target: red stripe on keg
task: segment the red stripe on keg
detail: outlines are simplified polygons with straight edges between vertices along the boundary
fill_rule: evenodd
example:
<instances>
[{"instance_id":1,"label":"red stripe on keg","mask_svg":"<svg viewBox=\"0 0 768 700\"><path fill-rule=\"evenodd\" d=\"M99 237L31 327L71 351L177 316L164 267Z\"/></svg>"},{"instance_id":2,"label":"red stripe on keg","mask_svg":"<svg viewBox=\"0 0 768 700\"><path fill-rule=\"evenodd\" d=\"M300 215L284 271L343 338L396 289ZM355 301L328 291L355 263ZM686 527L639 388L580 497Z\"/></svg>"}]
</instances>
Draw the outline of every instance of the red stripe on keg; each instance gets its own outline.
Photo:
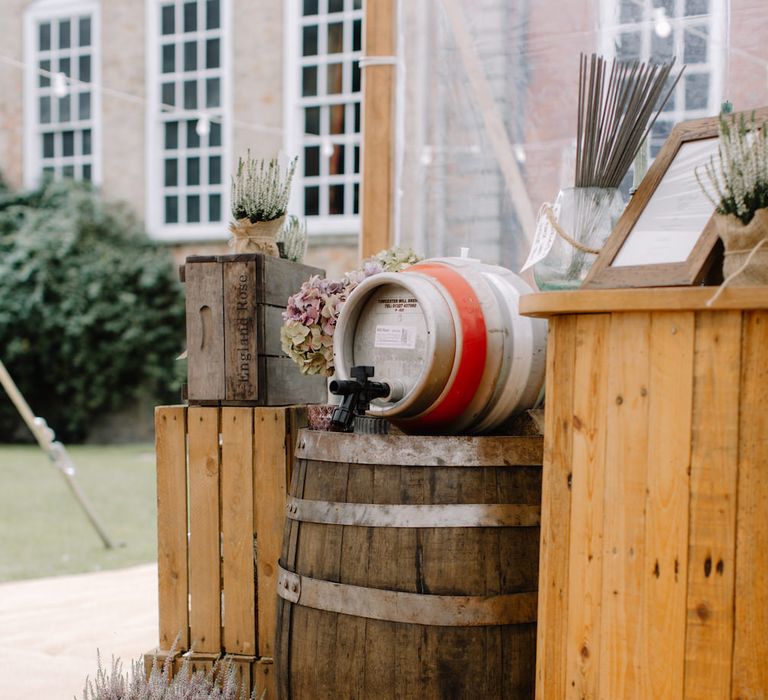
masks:
<instances>
[{"instance_id":1,"label":"red stripe on keg","mask_svg":"<svg viewBox=\"0 0 768 700\"><path fill-rule=\"evenodd\" d=\"M473 288L460 273L450 266L437 263L420 263L406 269L428 275L440 283L450 295L457 309L462 332L461 354L458 368L452 384L442 400L421 417L408 422L409 427L426 428L435 428L446 422L456 420L467 408L479 387L486 362L487 344L487 335L483 311L479 300Z\"/></svg>"}]
</instances>

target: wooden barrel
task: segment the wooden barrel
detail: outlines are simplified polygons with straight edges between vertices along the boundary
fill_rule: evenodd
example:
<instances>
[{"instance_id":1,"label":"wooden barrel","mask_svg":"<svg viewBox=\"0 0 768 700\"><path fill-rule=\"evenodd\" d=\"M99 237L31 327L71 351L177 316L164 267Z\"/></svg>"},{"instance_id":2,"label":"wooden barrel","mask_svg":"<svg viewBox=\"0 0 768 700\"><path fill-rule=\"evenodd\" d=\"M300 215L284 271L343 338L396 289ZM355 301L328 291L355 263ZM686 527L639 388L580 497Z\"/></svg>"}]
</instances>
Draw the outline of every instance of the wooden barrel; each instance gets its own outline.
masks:
<instances>
[{"instance_id":1,"label":"wooden barrel","mask_svg":"<svg viewBox=\"0 0 768 700\"><path fill-rule=\"evenodd\" d=\"M281 699L424 699L471 698L520 700L534 696L542 442L540 435L513 437L445 437L343 434L303 430L298 439L279 574L276 652L277 682Z\"/></svg>"},{"instance_id":2,"label":"wooden barrel","mask_svg":"<svg viewBox=\"0 0 768 700\"><path fill-rule=\"evenodd\" d=\"M390 384L390 395L373 403L369 412L392 421L405 432L423 434L479 434L492 431L517 413L533 406L543 385L545 364L546 323L518 315L518 297L532 291L524 281L509 270L465 258L441 258L422 262L399 273L382 273L366 279L353 291L340 313L334 338L336 377L347 380L352 365L373 365L376 380Z\"/></svg>"}]
</instances>

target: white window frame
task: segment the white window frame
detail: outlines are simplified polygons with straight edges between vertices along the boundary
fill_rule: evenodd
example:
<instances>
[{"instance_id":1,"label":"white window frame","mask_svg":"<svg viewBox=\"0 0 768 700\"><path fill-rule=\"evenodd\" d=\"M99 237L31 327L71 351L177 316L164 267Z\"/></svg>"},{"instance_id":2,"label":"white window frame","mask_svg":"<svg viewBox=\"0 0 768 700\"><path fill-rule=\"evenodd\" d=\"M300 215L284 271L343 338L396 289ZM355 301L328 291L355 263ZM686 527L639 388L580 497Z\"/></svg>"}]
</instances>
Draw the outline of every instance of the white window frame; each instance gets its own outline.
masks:
<instances>
[{"instance_id":1,"label":"white window frame","mask_svg":"<svg viewBox=\"0 0 768 700\"><path fill-rule=\"evenodd\" d=\"M671 122L672 126L686 120L717 115L720 111L726 58L727 0L709 0L709 14L684 16L685 0L673 0L677 11L674 17L667 17L675 37L673 53L677 58L674 71L678 71L684 63L684 30L692 25L702 25L702 18L706 16L707 32L707 62L688 65L675 89L673 107L659 114L659 121ZM640 58L646 61L650 55L652 34L656 23L652 13L653 0L633 0L643 7L643 18L639 22L619 23L619 0L601 0L600 13L600 51L609 58L615 57L615 39L620 32L639 30L641 39ZM705 108L685 109L685 93L686 75L709 73L709 87L708 104Z\"/></svg>"},{"instance_id":2,"label":"white window frame","mask_svg":"<svg viewBox=\"0 0 768 700\"><path fill-rule=\"evenodd\" d=\"M284 0L284 43L285 49L284 72L284 149L289 157L298 156L299 160L293 182L288 211L306 219L308 235L358 235L361 223L360 214L356 214L304 216L304 146L320 144L322 160L327 159L322 153L322 145L325 135L304 135L304 106L308 103L319 106L343 101L347 105L352 104L351 93L339 93L328 97L320 96L305 98L301 96L301 72L304 62L323 67L329 54L319 53L323 43L318 36L318 56L306 57L307 61L302 61L302 28L304 24L313 24L313 16L303 17L301 0ZM361 89L359 95L361 110L360 129L355 140L344 136L346 173L340 176L332 176L334 181L357 182L359 186L359 202L362 206L362 84L364 77L361 72ZM328 0L319 0L320 6L317 17L338 17L340 21L360 12L347 10L332 14L322 11ZM354 174L349 164L354 162L354 145L360 147L360 172ZM351 70L351 62L347 58L349 54L344 52L344 70ZM356 58L361 58L364 52L361 45L361 51L351 53ZM327 177L321 174L320 179L328 185ZM335 140L337 135L330 135L331 140Z\"/></svg>"},{"instance_id":3,"label":"white window frame","mask_svg":"<svg viewBox=\"0 0 768 700\"><path fill-rule=\"evenodd\" d=\"M42 180L41 133L57 126L55 122L44 125L40 123L39 104L38 38L36 27L39 22L49 21L54 22L63 18L87 15L91 18L91 90L91 111L90 118L73 129L82 130L84 124L89 124L91 132L91 182L98 186L102 181L101 136L101 29L99 4L94 0L38 0L25 9L23 27L24 80L23 121L23 181L26 188L36 188Z\"/></svg>"},{"instance_id":4,"label":"white window frame","mask_svg":"<svg viewBox=\"0 0 768 700\"><path fill-rule=\"evenodd\" d=\"M221 222L209 222L168 224L164 223L164 169L163 156L164 120L160 118L160 87L162 80L160 61L162 37L160 22L160 6L176 0L145 0L146 52L146 161L146 222L149 235L156 240L174 243L226 240L229 236L227 223L230 219L230 195L229 176L232 171L232 64L232 50L233 40L231 10L231 0L220 0L220 59L221 81L220 106L216 108L199 107L193 110L186 110L180 105L173 111L164 114L172 114L181 122L194 119L202 115L214 114L221 118L222 183ZM179 160L185 156L185 149L178 149Z\"/></svg>"}]
</instances>

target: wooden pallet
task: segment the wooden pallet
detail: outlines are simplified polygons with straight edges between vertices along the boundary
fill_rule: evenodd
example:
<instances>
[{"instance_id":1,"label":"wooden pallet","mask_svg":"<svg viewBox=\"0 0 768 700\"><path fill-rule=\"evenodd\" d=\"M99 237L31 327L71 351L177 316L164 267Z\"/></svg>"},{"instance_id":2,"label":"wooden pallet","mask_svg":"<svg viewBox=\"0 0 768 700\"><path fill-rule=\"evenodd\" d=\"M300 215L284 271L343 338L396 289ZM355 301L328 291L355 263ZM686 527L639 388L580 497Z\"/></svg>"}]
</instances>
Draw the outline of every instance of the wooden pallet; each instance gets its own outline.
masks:
<instances>
[{"instance_id":1,"label":"wooden pallet","mask_svg":"<svg viewBox=\"0 0 768 700\"><path fill-rule=\"evenodd\" d=\"M272 678L277 572L283 526L285 503L297 431L306 423L304 407L235 407L165 406L155 409L157 475L159 611L159 648L145 654L145 664L149 669L156 655L160 664L174 646L179 651L172 665L177 673L186 654L193 669L206 669L222 656L230 657L250 688L267 689L267 700L275 698Z\"/></svg>"}]
</instances>

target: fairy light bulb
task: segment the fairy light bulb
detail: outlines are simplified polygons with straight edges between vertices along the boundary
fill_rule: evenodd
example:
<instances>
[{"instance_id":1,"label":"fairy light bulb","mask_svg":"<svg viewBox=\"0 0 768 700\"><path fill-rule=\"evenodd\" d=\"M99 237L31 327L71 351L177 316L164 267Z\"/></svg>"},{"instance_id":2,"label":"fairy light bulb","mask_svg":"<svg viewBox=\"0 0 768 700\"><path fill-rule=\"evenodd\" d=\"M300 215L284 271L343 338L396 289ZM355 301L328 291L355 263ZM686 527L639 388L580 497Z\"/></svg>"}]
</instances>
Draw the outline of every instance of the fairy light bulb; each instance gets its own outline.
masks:
<instances>
[{"instance_id":1,"label":"fairy light bulb","mask_svg":"<svg viewBox=\"0 0 768 700\"><path fill-rule=\"evenodd\" d=\"M671 24L667 16L665 7L654 9L654 33L661 38L666 38L671 34L672 28Z\"/></svg>"},{"instance_id":2,"label":"fairy light bulb","mask_svg":"<svg viewBox=\"0 0 768 700\"><path fill-rule=\"evenodd\" d=\"M524 147L520 144L515 144L513 147L513 152L516 160L521 164L526 163L527 156Z\"/></svg>"},{"instance_id":3,"label":"fairy light bulb","mask_svg":"<svg viewBox=\"0 0 768 700\"><path fill-rule=\"evenodd\" d=\"M64 73L60 72L53 75L52 87L53 93L57 98L62 98L68 95L68 86L66 77Z\"/></svg>"},{"instance_id":4,"label":"fairy light bulb","mask_svg":"<svg viewBox=\"0 0 768 700\"><path fill-rule=\"evenodd\" d=\"M322 147L322 152L323 156L327 158L331 158L334 154L335 149L333 144L328 140L324 140Z\"/></svg>"},{"instance_id":5,"label":"fairy light bulb","mask_svg":"<svg viewBox=\"0 0 768 700\"><path fill-rule=\"evenodd\" d=\"M209 117L206 115L201 115L198 120L196 124L195 130L198 136L207 136L210 132L211 125Z\"/></svg>"}]
</instances>

